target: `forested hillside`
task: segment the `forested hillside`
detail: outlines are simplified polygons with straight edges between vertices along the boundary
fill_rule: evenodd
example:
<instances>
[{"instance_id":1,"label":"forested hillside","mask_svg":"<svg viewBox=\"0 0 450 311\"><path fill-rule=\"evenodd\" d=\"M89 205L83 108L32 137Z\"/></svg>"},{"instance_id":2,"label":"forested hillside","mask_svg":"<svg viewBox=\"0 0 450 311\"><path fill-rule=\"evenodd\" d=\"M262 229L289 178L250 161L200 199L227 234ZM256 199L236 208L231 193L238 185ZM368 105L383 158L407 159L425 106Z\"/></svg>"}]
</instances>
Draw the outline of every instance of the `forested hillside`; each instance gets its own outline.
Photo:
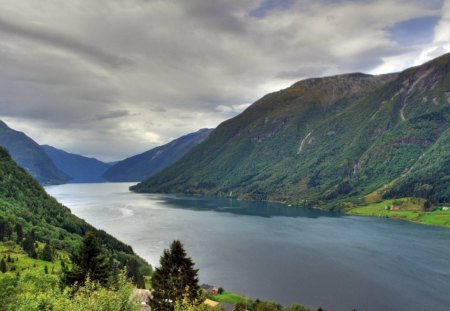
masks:
<instances>
[{"instance_id":1,"label":"forested hillside","mask_svg":"<svg viewBox=\"0 0 450 311\"><path fill-rule=\"evenodd\" d=\"M376 190L380 196L389 197L420 196L436 203L449 201L448 179L450 175L448 139L450 124L450 53L422 65L396 74L374 76L362 74L351 74L301 81L284 90L266 95L236 117L223 123L211 133L209 139L196 147L175 164L131 189L138 192L168 192L237 197L243 199L274 200L298 204L339 208L338 202L357 201Z\"/></svg>"},{"instance_id":2,"label":"forested hillside","mask_svg":"<svg viewBox=\"0 0 450 311\"><path fill-rule=\"evenodd\" d=\"M34 257L38 255L36 251L36 243L42 243L49 246L56 251L72 252L78 248L83 236L89 231L93 233L107 253L118 263L118 267L123 267L135 262L138 264L140 273L150 274L150 266L142 259L135 254L130 246L125 244L103 231L95 228L83 220L72 214L68 208L64 206L48 195L40 184L36 181L23 169L17 166L5 149L0 148L0 240L14 242L21 246L30 256Z\"/></svg>"}]
</instances>

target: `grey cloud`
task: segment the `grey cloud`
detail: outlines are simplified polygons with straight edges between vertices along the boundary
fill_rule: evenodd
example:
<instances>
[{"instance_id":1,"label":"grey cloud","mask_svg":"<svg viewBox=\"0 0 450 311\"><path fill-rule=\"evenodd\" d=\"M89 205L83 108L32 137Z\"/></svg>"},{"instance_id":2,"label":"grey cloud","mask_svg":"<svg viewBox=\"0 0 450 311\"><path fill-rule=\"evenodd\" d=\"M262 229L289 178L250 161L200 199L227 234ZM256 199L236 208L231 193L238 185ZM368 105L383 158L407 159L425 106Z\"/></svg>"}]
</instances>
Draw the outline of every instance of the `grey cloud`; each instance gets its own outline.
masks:
<instances>
[{"instance_id":1,"label":"grey cloud","mask_svg":"<svg viewBox=\"0 0 450 311\"><path fill-rule=\"evenodd\" d=\"M159 106L154 106L156 107L151 107L150 110L154 112L167 112L167 109L163 107Z\"/></svg>"},{"instance_id":2,"label":"grey cloud","mask_svg":"<svg viewBox=\"0 0 450 311\"><path fill-rule=\"evenodd\" d=\"M101 120L109 119L113 119L125 117L130 115L130 112L127 110L114 110L116 111L111 111L97 115L95 119L100 121Z\"/></svg>"},{"instance_id":3,"label":"grey cloud","mask_svg":"<svg viewBox=\"0 0 450 311\"><path fill-rule=\"evenodd\" d=\"M130 59L107 52L98 47L88 44L82 42L82 40L71 35L57 32L52 29L45 29L41 27L35 26L32 27L6 20L6 19L0 16L0 31L7 34L14 35L54 46L76 54L80 54L98 63L115 67L118 66L131 65L132 63Z\"/></svg>"}]
</instances>

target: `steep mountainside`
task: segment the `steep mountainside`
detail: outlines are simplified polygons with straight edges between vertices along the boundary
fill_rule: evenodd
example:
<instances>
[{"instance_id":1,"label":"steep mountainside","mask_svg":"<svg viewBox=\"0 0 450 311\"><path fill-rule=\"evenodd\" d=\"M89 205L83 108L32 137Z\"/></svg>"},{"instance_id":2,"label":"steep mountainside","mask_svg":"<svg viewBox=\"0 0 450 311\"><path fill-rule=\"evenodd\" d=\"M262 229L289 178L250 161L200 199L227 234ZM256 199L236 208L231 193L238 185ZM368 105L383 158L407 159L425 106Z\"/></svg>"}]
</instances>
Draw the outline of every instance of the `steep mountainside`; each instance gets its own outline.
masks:
<instances>
[{"instance_id":1,"label":"steep mountainside","mask_svg":"<svg viewBox=\"0 0 450 311\"><path fill-rule=\"evenodd\" d=\"M136 259L142 267L148 268L148 264L134 254L132 248L119 241L105 232L97 229L71 213L69 209L58 202L46 193L42 186L12 160L6 149L0 147L0 238L10 235L19 224L22 228L25 235L32 234L35 240L46 243L57 249L71 251L77 248L83 236L87 231L91 231L99 238L103 245L120 264L124 265L132 258Z\"/></svg>"},{"instance_id":2,"label":"steep mountainside","mask_svg":"<svg viewBox=\"0 0 450 311\"><path fill-rule=\"evenodd\" d=\"M46 185L49 184L60 184L65 182L69 179L64 173L57 169L57 168L52 161L37 143L23 133L9 128L4 122L0 121L0 146L4 146L8 150L12 157L19 165L25 169L42 184Z\"/></svg>"},{"instance_id":3,"label":"steep mountainside","mask_svg":"<svg viewBox=\"0 0 450 311\"><path fill-rule=\"evenodd\" d=\"M422 65L406 70L398 74L375 76L360 74L351 74L301 81L284 90L267 95L259 100L238 116L223 123L209 135L209 139L196 147L175 164L131 189L138 192L174 192L236 197L246 199L275 200L313 205L338 207L337 201L355 200L376 190L382 195L388 197L420 195L436 202L450 201L450 151L448 147L450 122L450 53Z\"/></svg>"},{"instance_id":4,"label":"steep mountainside","mask_svg":"<svg viewBox=\"0 0 450 311\"><path fill-rule=\"evenodd\" d=\"M117 182L138 181L142 181L150 177L174 163L182 157L189 151L208 137L212 130L213 129L200 129L199 131L183 136L168 143L162 146L157 147L138 155L122 160L107 170L104 176L107 180Z\"/></svg>"},{"instance_id":5,"label":"steep mountainside","mask_svg":"<svg viewBox=\"0 0 450 311\"><path fill-rule=\"evenodd\" d=\"M109 164L100 161L94 158L90 158L79 155L66 152L48 145L43 145L42 148L45 152L48 155L59 170L65 173L69 178L68 182L74 183L91 182L104 182L105 180L102 176L105 171L110 168Z\"/></svg>"}]
</instances>

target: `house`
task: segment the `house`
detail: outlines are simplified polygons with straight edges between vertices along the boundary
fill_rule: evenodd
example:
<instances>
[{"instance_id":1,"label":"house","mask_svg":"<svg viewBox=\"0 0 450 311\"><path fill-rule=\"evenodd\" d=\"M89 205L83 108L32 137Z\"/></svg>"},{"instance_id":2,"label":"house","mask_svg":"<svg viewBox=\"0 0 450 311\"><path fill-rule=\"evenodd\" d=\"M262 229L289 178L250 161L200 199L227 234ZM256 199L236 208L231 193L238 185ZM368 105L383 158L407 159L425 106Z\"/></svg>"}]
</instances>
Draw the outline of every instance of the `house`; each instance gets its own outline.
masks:
<instances>
[{"instance_id":1,"label":"house","mask_svg":"<svg viewBox=\"0 0 450 311\"><path fill-rule=\"evenodd\" d=\"M218 293L218 288L208 284L203 284L199 287L202 289L205 291L206 291L213 295L217 295Z\"/></svg>"},{"instance_id":2,"label":"house","mask_svg":"<svg viewBox=\"0 0 450 311\"><path fill-rule=\"evenodd\" d=\"M392 205L391 207L391 211L400 211L400 206L396 205Z\"/></svg>"}]
</instances>

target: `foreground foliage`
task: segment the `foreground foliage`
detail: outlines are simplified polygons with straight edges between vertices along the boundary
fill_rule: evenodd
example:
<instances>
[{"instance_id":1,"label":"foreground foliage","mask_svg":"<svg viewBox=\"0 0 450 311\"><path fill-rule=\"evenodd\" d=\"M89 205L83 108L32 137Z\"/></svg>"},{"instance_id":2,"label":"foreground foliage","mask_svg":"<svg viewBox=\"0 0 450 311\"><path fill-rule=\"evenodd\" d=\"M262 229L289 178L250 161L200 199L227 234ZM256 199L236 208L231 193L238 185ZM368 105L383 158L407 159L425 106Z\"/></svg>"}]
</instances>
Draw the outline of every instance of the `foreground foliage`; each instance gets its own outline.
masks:
<instances>
[{"instance_id":1,"label":"foreground foliage","mask_svg":"<svg viewBox=\"0 0 450 311\"><path fill-rule=\"evenodd\" d=\"M137 303L131 299L134 285L127 280L123 273L120 274L115 285L111 287L106 287L97 282L93 281L88 278L81 287L70 287L62 289L60 286L59 276L51 274L45 274L36 270L24 272L20 277L10 273L4 276L0 277L0 310L11 311L16 311L68 310L102 310L106 311L129 310L137 310Z\"/></svg>"}]
</instances>

